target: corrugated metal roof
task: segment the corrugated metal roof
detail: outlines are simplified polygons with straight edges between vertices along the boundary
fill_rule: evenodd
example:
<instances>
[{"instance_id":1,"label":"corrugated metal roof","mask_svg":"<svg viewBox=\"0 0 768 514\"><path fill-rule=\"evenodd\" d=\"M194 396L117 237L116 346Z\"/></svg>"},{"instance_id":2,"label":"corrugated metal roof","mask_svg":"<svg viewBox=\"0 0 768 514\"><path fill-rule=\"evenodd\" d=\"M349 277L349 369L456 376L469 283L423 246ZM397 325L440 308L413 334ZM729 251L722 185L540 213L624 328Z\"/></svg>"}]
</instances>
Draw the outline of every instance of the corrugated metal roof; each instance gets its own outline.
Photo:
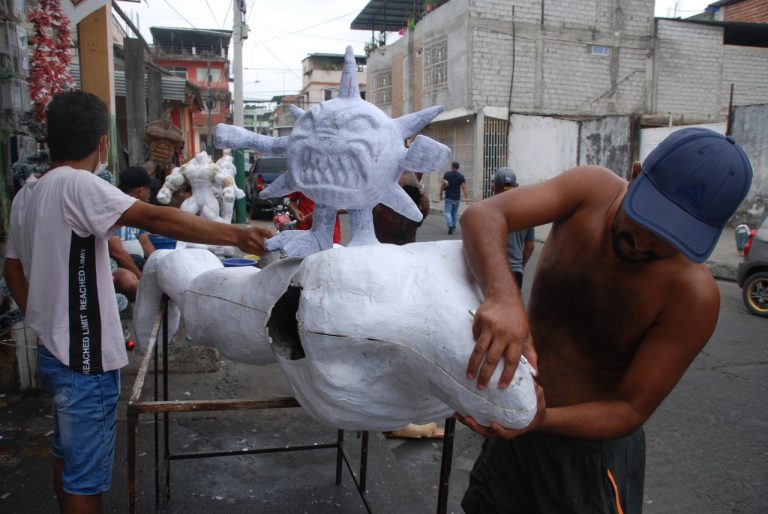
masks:
<instances>
[{"instance_id":1,"label":"corrugated metal roof","mask_svg":"<svg viewBox=\"0 0 768 514\"><path fill-rule=\"evenodd\" d=\"M166 76L162 76L162 99L169 101L184 101L186 98L187 88L191 88L196 95L199 96L199 88L180 77ZM125 76L125 72L121 70L114 70L114 78L115 96L120 97L126 96ZM76 63L71 63L70 69L77 89L81 88L80 75L80 66ZM145 74L145 89L147 86L147 77Z\"/></svg>"},{"instance_id":2,"label":"corrugated metal roof","mask_svg":"<svg viewBox=\"0 0 768 514\"><path fill-rule=\"evenodd\" d=\"M351 29L356 30L367 30L395 32L407 26L409 17L417 12L417 21L421 18L421 14L426 10L426 0L371 0L352 22ZM432 0L434 9L445 4L448 0Z\"/></svg>"}]
</instances>

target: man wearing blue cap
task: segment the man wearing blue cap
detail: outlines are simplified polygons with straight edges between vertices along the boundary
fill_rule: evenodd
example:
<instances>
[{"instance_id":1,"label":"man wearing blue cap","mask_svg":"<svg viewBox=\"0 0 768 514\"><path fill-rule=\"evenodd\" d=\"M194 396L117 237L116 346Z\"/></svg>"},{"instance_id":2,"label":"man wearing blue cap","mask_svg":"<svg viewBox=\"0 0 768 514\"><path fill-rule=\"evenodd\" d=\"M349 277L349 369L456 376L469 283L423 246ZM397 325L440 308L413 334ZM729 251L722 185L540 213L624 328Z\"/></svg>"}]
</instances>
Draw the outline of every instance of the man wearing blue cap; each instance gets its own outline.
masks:
<instances>
[{"instance_id":1,"label":"man wearing blue cap","mask_svg":"<svg viewBox=\"0 0 768 514\"><path fill-rule=\"evenodd\" d=\"M476 343L466 373L481 389L487 387L492 374L503 357L503 368L498 387L507 388L522 354L537 371L539 410L533 422L522 430L510 430L493 423L487 428L459 414L458 418L487 439L473 470L462 505L467 513L518 512L613 512L634 513L642 511L645 452L643 424L673 388L714 331L719 311L719 289L703 263L713 250L723 228L749 191L753 172L746 154L732 139L707 129L687 128L669 135L643 162L634 164L629 182L598 166L580 166L545 182L513 190L478 203L466 211L461 220L466 260L485 296L472 325ZM539 259L527 314L506 261L506 235L510 232L552 222L552 229Z\"/></svg>"}]
</instances>

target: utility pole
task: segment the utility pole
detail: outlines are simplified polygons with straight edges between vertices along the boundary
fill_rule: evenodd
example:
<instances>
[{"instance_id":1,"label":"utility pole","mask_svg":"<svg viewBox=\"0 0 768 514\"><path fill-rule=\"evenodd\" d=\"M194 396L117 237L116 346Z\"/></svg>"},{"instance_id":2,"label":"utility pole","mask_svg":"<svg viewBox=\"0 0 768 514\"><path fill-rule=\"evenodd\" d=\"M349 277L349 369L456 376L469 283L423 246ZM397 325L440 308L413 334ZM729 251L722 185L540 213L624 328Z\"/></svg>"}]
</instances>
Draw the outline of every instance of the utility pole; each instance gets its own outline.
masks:
<instances>
[{"instance_id":1,"label":"utility pole","mask_svg":"<svg viewBox=\"0 0 768 514\"><path fill-rule=\"evenodd\" d=\"M234 50L233 63L234 85L233 122L235 126L243 127L243 77L242 54L242 41L247 38L248 29L244 19L246 10L244 0L233 0L233 34L234 38L233 42ZM233 158L236 169L236 184L240 189L245 190L245 184L244 157L242 149L233 149ZM238 199L235 204L235 223L246 223L246 212L245 199Z\"/></svg>"},{"instance_id":2,"label":"utility pole","mask_svg":"<svg viewBox=\"0 0 768 514\"><path fill-rule=\"evenodd\" d=\"M206 152L213 158L212 128L211 112L214 106L215 99L213 97L211 89L212 76L211 75L211 59L208 55L207 62L207 95L205 101L207 112L207 145Z\"/></svg>"}]
</instances>

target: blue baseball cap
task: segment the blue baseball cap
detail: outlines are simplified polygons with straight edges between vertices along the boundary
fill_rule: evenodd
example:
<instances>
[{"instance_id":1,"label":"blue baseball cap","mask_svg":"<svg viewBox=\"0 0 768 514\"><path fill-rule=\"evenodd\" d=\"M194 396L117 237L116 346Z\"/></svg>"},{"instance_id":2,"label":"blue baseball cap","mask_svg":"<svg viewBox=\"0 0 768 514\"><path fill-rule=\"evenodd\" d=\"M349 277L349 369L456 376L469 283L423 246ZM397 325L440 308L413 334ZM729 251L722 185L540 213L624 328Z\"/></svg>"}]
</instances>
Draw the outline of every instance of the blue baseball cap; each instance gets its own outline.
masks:
<instances>
[{"instance_id":1,"label":"blue baseball cap","mask_svg":"<svg viewBox=\"0 0 768 514\"><path fill-rule=\"evenodd\" d=\"M623 211L634 221L671 244L694 262L703 263L712 252L726 223L747 195L753 175L749 160L742 148L732 138L704 128L685 128L670 134L644 160L641 172L630 185L622 204Z\"/></svg>"}]
</instances>

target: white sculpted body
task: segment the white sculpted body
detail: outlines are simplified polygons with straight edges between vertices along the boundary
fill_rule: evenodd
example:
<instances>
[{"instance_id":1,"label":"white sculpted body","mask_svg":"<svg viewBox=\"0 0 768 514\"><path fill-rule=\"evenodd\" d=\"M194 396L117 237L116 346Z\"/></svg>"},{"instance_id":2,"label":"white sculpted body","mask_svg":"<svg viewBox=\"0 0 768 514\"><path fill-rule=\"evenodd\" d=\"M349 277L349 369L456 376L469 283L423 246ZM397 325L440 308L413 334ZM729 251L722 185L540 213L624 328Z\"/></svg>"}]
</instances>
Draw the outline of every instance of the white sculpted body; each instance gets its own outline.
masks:
<instances>
[{"instance_id":1,"label":"white sculpted body","mask_svg":"<svg viewBox=\"0 0 768 514\"><path fill-rule=\"evenodd\" d=\"M177 284L169 292L181 306L189 340L216 347L224 356L242 362L265 364L277 358L302 406L318 421L344 429L394 430L408 423L440 419L456 411L473 416L480 423L498 422L508 427L524 427L534 418L536 403L531 373L521 364L509 389L488 388L481 391L465 375L465 366L474 345L471 330L472 319L468 311L481 303L478 290L465 267L460 242L446 241L402 246L378 245L361 248L337 248L305 258L281 260L260 271L253 268L223 268L206 259L198 266L190 265L199 255L189 253L200 250L178 250L164 255L160 273L168 273ZM166 278L151 274L149 278L167 284Z\"/></svg>"}]
</instances>

